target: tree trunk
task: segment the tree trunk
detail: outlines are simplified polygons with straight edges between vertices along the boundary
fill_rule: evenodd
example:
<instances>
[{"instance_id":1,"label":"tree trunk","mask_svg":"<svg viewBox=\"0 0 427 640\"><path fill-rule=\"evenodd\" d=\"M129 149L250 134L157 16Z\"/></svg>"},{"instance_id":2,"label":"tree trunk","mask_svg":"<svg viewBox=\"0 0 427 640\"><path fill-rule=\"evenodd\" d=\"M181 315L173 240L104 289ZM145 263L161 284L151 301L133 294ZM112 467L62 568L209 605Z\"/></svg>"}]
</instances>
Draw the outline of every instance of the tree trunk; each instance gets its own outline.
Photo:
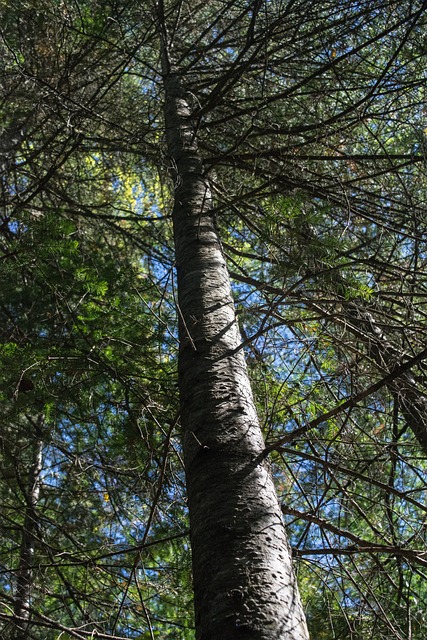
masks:
<instances>
[{"instance_id":1,"label":"tree trunk","mask_svg":"<svg viewBox=\"0 0 427 640\"><path fill-rule=\"evenodd\" d=\"M424 391L418 387L410 370L386 385L396 399L400 410L409 428L413 433L425 455L427 455L427 397ZM351 323L359 330L359 336L364 336L368 352L377 365L380 372L386 375L396 367L404 362L403 353L390 342L370 312L352 303L346 310Z\"/></svg>"},{"instance_id":2,"label":"tree trunk","mask_svg":"<svg viewBox=\"0 0 427 640\"><path fill-rule=\"evenodd\" d=\"M397 367L405 362L404 353L391 343L369 310L354 302L347 303L341 299L341 317L337 316L334 321L342 326L347 332L351 333L365 345L369 356L375 364L379 373L385 377ZM416 382L410 369L403 374L389 382L385 385L395 397L402 415L408 427L414 435L423 453L427 456L427 394ZM324 308L321 304L314 302L309 305L312 309L327 317L331 316L331 310ZM407 360L411 359L407 354Z\"/></svg>"},{"instance_id":3,"label":"tree trunk","mask_svg":"<svg viewBox=\"0 0 427 640\"><path fill-rule=\"evenodd\" d=\"M31 595L34 552L37 524L36 508L40 494L40 475L42 468L42 442L38 438L34 445L33 462L29 471L28 484L23 490L24 496L26 502L24 520L22 528L19 563L17 573L14 607L14 612L16 623L13 636L14 640L23 640L28 637L28 626L30 619L30 599Z\"/></svg>"},{"instance_id":4,"label":"tree trunk","mask_svg":"<svg viewBox=\"0 0 427 640\"><path fill-rule=\"evenodd\" d=\"M165 122L175 190L173 214L178 290L180 348L179 379L183 441L191 531L196 624L196 639L201 640L307 640L308 633L301 605L281 514L269 467L263 456L264 443L256 413L236 319L228 272L212 213L211 193L197 148L196 136L186 95L178 75L170 71L165 63Z\"/></svg>"},{"instance_id":5,"label":"tree trunk","mask_svg":"<svg viewBox=\"0 0 427 640\"><path fill-rule=\"evenodd\" d=\"M362 305L352 301L348 302L341 298L340 303L340 313L334 317L333 321L343 327L347 332L351 333L365 345L369 356L375 364L379 373L385 377L397 367L405 362L403 350L392 344L370 311ZM392 381L386 383L386 387L395 397L402 415L408 427L414 435L423 453L427 456L427 394L416 382L412 373L409 370ZM326 308L320 303L306 301L307 306L324 316L329 317L334 314L334 310ZM326 265L321 264L321 268L330 268ZM336 283L341 283L339 276ZM410 360L411 353L406 359Z\"/></svg>"}]
</instances>

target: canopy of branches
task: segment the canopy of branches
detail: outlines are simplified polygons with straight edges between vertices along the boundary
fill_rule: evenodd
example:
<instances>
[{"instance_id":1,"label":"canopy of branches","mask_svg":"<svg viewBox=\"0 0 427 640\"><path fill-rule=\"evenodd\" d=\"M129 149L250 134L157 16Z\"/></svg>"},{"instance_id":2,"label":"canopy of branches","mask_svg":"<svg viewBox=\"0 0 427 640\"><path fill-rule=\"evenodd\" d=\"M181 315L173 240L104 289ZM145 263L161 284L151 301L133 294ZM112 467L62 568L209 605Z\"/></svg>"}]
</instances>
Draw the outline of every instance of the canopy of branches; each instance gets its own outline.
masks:
<instances>
[{"instance_id":1,"label":"canopy of branches","mask_svg":"<svg viewBox=\"0 0 427 640\"><path fill-rule=\"evenodd\" d=\"M277 0L191 2L4 0L0 4L1 23L0 56L0 390L3 410L0 419L0 634L5 638L194 638L189 543L177 389L177 314L171 205L174 187L165 139L161 40L167 38L174 56L170 63L185 85L206 177L214 195L216 220L230 272L246 356L294 558L310 631L316 640L422 640L425 636L427 601L426 522L427 388L426 384L427 212L426 2ZM27 635L18 635L24 621Z\"/></svg>"}]
</instances>

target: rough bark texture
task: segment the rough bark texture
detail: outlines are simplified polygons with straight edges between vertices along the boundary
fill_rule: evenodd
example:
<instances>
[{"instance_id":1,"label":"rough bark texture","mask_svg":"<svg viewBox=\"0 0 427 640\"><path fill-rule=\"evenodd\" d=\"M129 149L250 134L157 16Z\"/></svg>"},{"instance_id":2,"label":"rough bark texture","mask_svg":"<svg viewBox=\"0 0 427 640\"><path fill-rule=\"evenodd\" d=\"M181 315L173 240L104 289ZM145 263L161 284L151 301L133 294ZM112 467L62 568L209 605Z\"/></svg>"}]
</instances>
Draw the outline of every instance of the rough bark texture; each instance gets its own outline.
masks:
<instances>
[{"instance_id":1,"label":"rough bark texture","mask_svg":"<svg viewBox=\"0 0 427 640\"><path fill-rule=\"evenodd\" d=\"M180 350L179 373L184 448L191 529L196 622L196 639L201 640L307 640L308 634L293 571L281 514L268 465L261 456L264 444L254 405L243 352L237 348L241 342L227 268L211 213L211 195L198 152L188 104L178 76L168 72L165 76L165 116L169 151L175 185L175 203L173 213L180 322Z\"/></svg>"}]
</instances>

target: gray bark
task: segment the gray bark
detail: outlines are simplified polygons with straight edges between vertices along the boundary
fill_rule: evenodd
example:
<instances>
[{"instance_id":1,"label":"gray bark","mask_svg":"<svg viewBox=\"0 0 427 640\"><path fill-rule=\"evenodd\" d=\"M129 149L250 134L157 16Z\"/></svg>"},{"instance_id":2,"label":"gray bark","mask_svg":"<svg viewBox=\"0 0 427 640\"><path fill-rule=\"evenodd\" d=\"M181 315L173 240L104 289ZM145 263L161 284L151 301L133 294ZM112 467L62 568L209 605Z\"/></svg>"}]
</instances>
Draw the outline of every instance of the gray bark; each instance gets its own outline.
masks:
<instances>
[{"instance_id":1,"label":"gray bark","mask_svg":"<svg viewBox=\"0 0 427 640\"><path fill-rule=\"evenodd\" d=\"M188 103L179 77L165 65L165 118L168 146L175 186L175 199L173 212L180 325L179 381L181 402L181 415L191 531L196 624L196 639L201 640L307 640L308 634L293 570L281 513L268 464L263 458L264 443L256 413L236 319L228 272L220 241L212 216L211 193L198 151Z\"/></svg>"}]
</instances>

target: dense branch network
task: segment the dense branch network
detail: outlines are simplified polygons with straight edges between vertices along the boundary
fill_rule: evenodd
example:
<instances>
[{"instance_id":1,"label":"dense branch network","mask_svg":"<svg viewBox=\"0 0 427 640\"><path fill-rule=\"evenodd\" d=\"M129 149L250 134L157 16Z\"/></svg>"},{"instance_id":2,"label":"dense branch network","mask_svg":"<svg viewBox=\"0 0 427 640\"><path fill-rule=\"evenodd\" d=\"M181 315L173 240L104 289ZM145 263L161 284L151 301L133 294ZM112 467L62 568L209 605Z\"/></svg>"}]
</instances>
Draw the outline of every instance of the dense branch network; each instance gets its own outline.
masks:
<instances>
[{"instance_id":1,"label":"dense branch network","mask_svg":"<svg viewBox=\"0 0 427 640\"><path fill-rule=\"evenodd\" d=\"M143 626L148 638L171 632L191 637L189 570L184 480L174 378L177 352L176 299L170 211L172 189L162 110L163 82L158 43L166 31L183 81L205 173L213 194L215 220L233 277L236 306L259 409L314 636L328 617L333 637L365 637L373 619L376 638L422 638L423 614L415 599L425 603L425 455L427 447L425 353L426 243L425 3L291 1L186 3L165 1L162 21L152 3L119 2L101 7L91 1L55 6L48 2L21 10L6 2L2 31L0 164L1 184L0 260L3 268L1 301L4 414L2 421L2 519L1 580L4 632L31 623L32 638L56 630L72 637L128 637ZM43 449L40 495L29 480L39 442ZM34 545L34 570L26 572L22 562ZM314 602L308 585L312 582L321 596Z\"/></svg>"}]
</instances>

